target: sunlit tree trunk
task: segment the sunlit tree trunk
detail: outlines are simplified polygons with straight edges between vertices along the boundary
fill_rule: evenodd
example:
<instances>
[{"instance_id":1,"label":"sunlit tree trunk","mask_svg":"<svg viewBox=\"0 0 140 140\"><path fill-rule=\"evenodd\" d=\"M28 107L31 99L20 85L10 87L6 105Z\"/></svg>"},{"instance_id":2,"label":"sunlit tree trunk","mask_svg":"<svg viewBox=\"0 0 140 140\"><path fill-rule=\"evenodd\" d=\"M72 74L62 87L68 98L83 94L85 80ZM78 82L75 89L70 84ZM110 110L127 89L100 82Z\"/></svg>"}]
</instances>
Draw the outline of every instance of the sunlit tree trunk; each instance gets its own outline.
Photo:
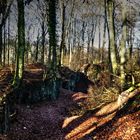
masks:
<instances>
[{"instance_id":1,"label":"sunlit tree trunk","mask_svg":"<svg viewBox=\"0 0 140 140\"><path fill-rule=\"evenodd\" d=\"M123 0L122 17L123 21L122 26L122 37L121 41L120 54L120 72L121 80L122 88L124 86L125 82L125 76L124 65L126 61L125 55L126 51L126 39L127 35L126 22L127 22L126 17L126 4L125 0Z\"/></svg>"},{"instance_id":2,"label":"sunlit tree trunk","mask_svg":"<svg viewBox=\"0 0 140 140\"><path fill-rule=\"evenodd\" d=\"M62 2L62 9L61 7L62 11L62 14L61 12L62 16L62 21L61 19L62 24L61 27L62 25L61 33L62 31L61 36L60 50L59 63L60 67L63 62L64 56L65 40L65 11L66 7L64 3L64 0Z\"/></svg>"},{"instance_id":3,"label":"sunlit tree trunk","mask_svg":"<svg viewBox=\"0 0 140 140\"><path fill-rule=\"evenodd\" d=\"M21 84L23 76L24 64L24 59L25 43L25 28L24 13L24 1L22 0L17 0L18 12L18 45L17 49L16 62L16 67L14 79L13 83L15 86L15 83L18 87Z\"/></svg>"},{"instance_id":4,"label":"sunlit tree trunk","mask_svg":"<svg viewBox=\"0 0 140 140\"><path fill-rule=\"evenodd\" d=\"M105 55L104 51L106 42L106 36L107 22L107 17L106 4L106 0L104 0L104 15L105 13L104 18L104 25L103 29L104 27L103 32L103 37L102 50L101 59L103 63L105 56L103 55Z\"/></svg>"},{"instance_id":5,"label":"sunlit tree trunk","mask_svg":"<svg viewBox=\"0 0 140 140\"><path fill-rule=\"evenodd\" d=\"M99 32L98 36L99 40L98 46L99 52L98 60L100 63L101 59L101 18L99 16L99 21L98 28Z\"/></svg>"},{"instance_id":6,"label":"sunlit tree trunk","mask_svg":"<svg viewBox=\"0 0 140 140\"><path fill-rule=\"evenodd\" d=\"M107 14L108 20L107 18L108 22L109 34L110 48L110 55L112 67L112 72L115 74L117 71L117 67L116 52L115 38L115 34L114 19L114 0L108 0L107 2L108 12L108 16Z\"/></svg>"}]
</instances>

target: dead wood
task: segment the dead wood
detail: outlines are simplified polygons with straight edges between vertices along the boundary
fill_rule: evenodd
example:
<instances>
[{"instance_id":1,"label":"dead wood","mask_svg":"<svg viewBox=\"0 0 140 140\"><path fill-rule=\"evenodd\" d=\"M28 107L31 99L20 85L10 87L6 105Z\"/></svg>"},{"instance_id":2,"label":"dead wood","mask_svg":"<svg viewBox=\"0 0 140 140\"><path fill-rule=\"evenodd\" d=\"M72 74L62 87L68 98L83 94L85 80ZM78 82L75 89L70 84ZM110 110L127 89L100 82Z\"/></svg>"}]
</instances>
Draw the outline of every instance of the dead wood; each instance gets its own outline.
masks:
<instances>
[{"instance_id":1,"label":"dead wood","mask_svg":"<svg viewBox=\"0 0 140 140\"><path fill-rule=\"evenodd\" d=\"M110 103L106 105L97 111L95 114L96 117L101 116L99 117L113 113L119 110L124 107L124 105L128 103L129 100L140 93L140 83L136 85L131 87L127 90L121 93L118 98L117 101L113 102Z\"/></svg>"}]
</instances>

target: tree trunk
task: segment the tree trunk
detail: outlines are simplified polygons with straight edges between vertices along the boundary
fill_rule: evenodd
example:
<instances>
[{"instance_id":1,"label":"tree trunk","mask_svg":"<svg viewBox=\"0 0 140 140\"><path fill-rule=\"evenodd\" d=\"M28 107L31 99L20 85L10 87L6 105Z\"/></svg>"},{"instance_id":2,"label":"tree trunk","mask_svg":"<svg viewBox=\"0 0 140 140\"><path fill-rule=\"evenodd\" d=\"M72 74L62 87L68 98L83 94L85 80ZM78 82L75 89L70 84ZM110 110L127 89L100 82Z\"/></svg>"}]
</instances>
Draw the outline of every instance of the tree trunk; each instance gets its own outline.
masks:
<instances>
[{"instance_id":1,"label":"tree trunk","mask_svg":"<svg viewBox=\"0 0 140 140\"><path fill-rule=\"evenodd\" d=\"M57 77L57 72L58 74L57 67L57 61L56 44L56 0L50 0L49 3L49 19L48 23L49 39L49 49L50 53L49 51L50 58L48 74L49 81L47 81L46 86L46 91L50 99L54 100L58 97L60 85L59 84L59 79Z\"/></svg>"},{"instance_id":2,"label":"tree trunk","mask_svg":"<svg viewBox=\"0 0 140 140\"><path fill-rule=\"evenodd\" d=\"M7 56L8 60L7 58L8 64L9 66L10 62L9 63L10 59L9 58L10 54L9 56L10 52L10 16L9 14L8 23L8 47L7 45L8 49L7 52Z\"/></svg>"},{"instance_id":3,"label":"tree trunk","mask_svg":"<svg viewBox=\"0 0 140 140\"><path fill-rule=\"evenodd\" d=\"M38 30L37 41L35 54L35 62L38 62L38 55L39 43L39 32Z\"/></svg>"},{"instance_id":4,"label":"tree trunk","mask_svg":"<svg viewBox=\"0 0 140 140\"><path fill-rule=\"evenodd\" d=\"M117 101L110 103L101 108L100 110L95 113L95 116L102 116L110 114L120 109L126 104L128 103L129 99L130 99L139 94L140 92L140 83L135 86L130 87L129 89L121 93L118 98Z\"/></svg>"},{"instance_id":5,"label":"tree trunk","mask_svg":"<svg viewBox=\"0 0 140 140\"><path fill-rule=\"evenodd\" d=\"M98 46L99 52L98 60L100 63L101 59L101 26L100 28L101 24L101 18L99 16L99 22L98 26L99 32L98 36L99 40Z\"/></svg>"},{"instance_id":6,"label":"tree trunk","mask_svg":"<svg viewBox=\"0 0 140 140\"><path fill-rule=\"evenodd\" d=\"M115 75L117 71L117 67L116 52L115 38L115 34L114 21L114 1L112 0L108 0L107 4L108 8L108 16L107 14L108 19L108 23L109 33L110 47L110 55L112 67L112 71Z\"/></svg>"},{"instance_id":7,"label":"tree trunk","mask_svg":"<svg viewBox=\"0 0 140 140\"><path fill-rule=\"evenodd\" d=\"M126 31L127 33L126 24L126 20L127 22L126 15L126 4L125 0L123 0L122 17L123 20L122 33L121 45L120 50L120 69L121 83L123 89L125 82L128 82L126 81L125 80L125 71L123 70L125 70L124 66L126 61L125 55L126 51L126 38L127 34Z\"/></svg>"},{"instance_id":8,"label":"tree trunk","mask_svg":"<svg viewBox=\"0 0 140 140\"><path fill-rule=\"evenodd\" d=\"M107 23L107 19L106 15L107 17L106 4L106 0L104 0L104 24L103 37L102 49L101 58L102 62L103 62L105 58L104 54L105 55L104 51L106 42L106 35Z\"/></svg>"},{"instance_id":9,"label":"tree trunk","mask_svg":"<svg viewBox=\"0 0 140 140\"><path fill-rule=\"evenodd\" d=\"M3 45L2 36L2 26L0 26L0 66L2 66L2 43Z\"/></svg>"},{"instance_id":10,"label":"tree trunk","mask_svg":"<svg viewBox=\"0 0 140 140\"><path fill-rule=\"evenodd\" d=\"M60 49L60 53L59 51L60 54L59 59L59 64L61 67L62 62L63 64L64 54L65 40L65 8L66 8L64 4L64 1L62 1L62 18L61 23L62 21L62 27L61 32L62 30L61 37Z\"/></svg>"},{"instance_id":11,"label":"tree trunk","mask_svg":"<svg viewBox=\"0 0 140 140\"><path fill-rule=\"evenodd\" d=\"M41 63L44 64L44 56L45 42L45 25L43 24L45 24L43 20L42 22L42 27L41 25L42 31L42 43L41 41L42 45L41 58Z\"/></svg>"},{"instance_id":12,"label":"tree trunk","mask_svg":"<svg viewBox=\"0 0 140 140\"><path fill-rule=\"evenodd\" d=\"M129 48L128 55L128 59L131 59L132 58L133 46L133 28L131 26L129 33Z\"/></svg>"},{"instance_id":13,"label":"tree trunk","mask_svg":"<svg viewBox=\"0 0 140 140\"><path fill-rule=\"evenodd\" d=\"M25 29L24 14L24 1L22 0L17 0L18 10L18 45L17 49L16 64L16 68L15 72L16 70L15 74L13 84L19 86L21 84L23 76L24 64L24 59L25 43Z\"/></svg>"},{"instance_id":14,"label":"tree trunk","mask_svg":"<svg viewBox=\"0 0 140 140\"><path fill-rule=\"evenodd\" d=\"M3 38L4 36L3 41L3 66L5 66L5 60L6 56L5 58L6 54L6 29L4 28L6 28L4 24L3 29Z\"/></svg>"}]
</instances>

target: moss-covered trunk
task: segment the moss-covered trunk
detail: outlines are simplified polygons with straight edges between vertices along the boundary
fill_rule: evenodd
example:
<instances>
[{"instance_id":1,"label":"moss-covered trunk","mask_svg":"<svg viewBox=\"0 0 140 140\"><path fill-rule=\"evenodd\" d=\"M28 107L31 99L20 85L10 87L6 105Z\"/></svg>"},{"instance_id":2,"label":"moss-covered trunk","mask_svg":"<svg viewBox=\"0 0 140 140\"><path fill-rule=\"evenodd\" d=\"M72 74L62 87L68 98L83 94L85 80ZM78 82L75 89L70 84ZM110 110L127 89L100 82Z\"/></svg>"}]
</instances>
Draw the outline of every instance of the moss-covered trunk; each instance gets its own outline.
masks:
<instances>
[{"instance_id":1,"label":"moss-covered trunk","mask_svg":"<svg viewBox=\"0 0 140 140\"><path fill-rule=\"evenodd\" d=\"M17 0L18 10L18 45L17 49L16 64L16 70L14 78L14 84L19 85L21 83L23 76L24 63L24 59L25 43L25 29L24 14L24 1L22 0Z\"/></svg>"},{"instance_id":2,"label":"moss-covered trunk","mask_svg":"<svg viewBox=\"0 0 140 140\"><path fill-rule=\"evenodd\" d=\"M49 40L49 63L48 61L49 65L49 70L47 76L47 77L49 80L48 82L48 79L45 85L45 88L47 93L51 99L56 99L58 97L59 89L59 80L57 76L58 75L57 62L57 53L56 48L57 50L56 46L57 42L56 44L56 0L49 0L49 19L48 24Z\"/></svg>"}]
</instances>

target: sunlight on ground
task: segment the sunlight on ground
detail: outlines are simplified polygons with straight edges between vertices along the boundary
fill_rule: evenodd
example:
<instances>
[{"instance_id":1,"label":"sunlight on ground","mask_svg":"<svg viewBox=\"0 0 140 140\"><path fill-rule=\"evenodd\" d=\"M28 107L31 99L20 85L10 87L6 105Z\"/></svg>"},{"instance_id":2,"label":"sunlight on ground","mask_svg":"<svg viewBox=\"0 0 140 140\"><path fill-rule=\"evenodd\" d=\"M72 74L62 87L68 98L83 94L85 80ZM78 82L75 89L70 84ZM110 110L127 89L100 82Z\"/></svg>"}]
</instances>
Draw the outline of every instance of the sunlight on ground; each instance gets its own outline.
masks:
<instances>
[{"instance_id":1,"label":"sunlight on ground","mask_svg":"<svg viewBox=\"0 0 140 140\"><path fill-rule=\"evenodd\" d=\"M80 138L86 135L87 134L88 134L93 131L96 127L97 118L93 117L89 118L77 126L75 126L75 128L68 133L65 137L65 139L74 139L72 138L76 139L74 138Z\"/></svg>"},{"instance_id":2,"label":"sunlight on ground","mask_svg":"<svg viewBox=\"0 0 140 140\"><path fill-rule=\"evenodd\" d=\"M71 116L73 117L66 118L63 123L62 128L63 128L67 127L70 123L80 117L81 116Z\"/></svg>"}]
</instances>

